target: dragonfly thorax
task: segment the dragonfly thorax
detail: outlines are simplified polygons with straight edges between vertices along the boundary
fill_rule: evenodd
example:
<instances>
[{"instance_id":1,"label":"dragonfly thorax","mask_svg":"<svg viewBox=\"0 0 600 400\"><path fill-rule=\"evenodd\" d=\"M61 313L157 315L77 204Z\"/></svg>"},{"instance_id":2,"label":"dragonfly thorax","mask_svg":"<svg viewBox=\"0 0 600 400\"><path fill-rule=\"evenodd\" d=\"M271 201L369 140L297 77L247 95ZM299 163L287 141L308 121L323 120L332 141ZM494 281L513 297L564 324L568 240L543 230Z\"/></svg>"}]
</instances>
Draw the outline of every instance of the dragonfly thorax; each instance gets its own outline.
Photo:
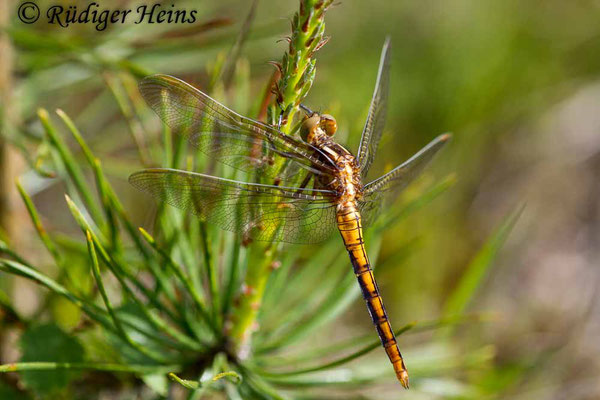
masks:
<instances>
[{"instance_id":1,"label":"dragonfly thorax","mask_svg":"<svg viewBox=\"0 0 600 400\"><path fill-rule=\"evenodd\" d=\"M337 161L338 170L334 185L339 197L338 200L338 207L344 208L352 204L362 196L362 185L359 171L354 156L347 151L345 154L341 154ZM335 147L341 147L339 144Z\"/></svg>"},{"instance_id":2,"label":"dragonfly thorax","mask_svg":"<svg viewBox=\"0 0 600 400\"><path fill-rule=\"evenodd\" d=\"M339 206L345 206L358 200L362 197L363 189L359 168L354 156L346 149L342 146L326 136L322 140L315 144L321 151L324 156L335 163L335 170L333 173L333 179L324 176L320 178L318 186L322 188L334 191L337 195L336 203Z\"/></svg>"}]
</instances>

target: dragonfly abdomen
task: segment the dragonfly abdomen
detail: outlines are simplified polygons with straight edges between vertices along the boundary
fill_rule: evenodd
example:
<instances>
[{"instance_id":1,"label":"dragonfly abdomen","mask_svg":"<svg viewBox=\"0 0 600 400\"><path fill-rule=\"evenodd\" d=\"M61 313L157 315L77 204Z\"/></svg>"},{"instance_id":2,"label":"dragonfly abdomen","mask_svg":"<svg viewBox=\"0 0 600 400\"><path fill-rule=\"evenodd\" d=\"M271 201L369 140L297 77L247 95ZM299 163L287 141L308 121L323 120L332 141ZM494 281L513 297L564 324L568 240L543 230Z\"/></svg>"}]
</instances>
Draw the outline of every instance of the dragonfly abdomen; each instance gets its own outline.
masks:
<instances>
[{"instance_id":1,"label":"dragonfly abdomen","mask_svg":"<svg viewBox=\"0 0 600 400\"><path fill-rule=\"evenodd\" d=\"M387 315L364 245L361 221L361 216L353 203L338 209L336 218L339 229L352 263L354 271L358 281L370 315L383 346L394 368L398 379L404 387L408 389L408 374L398 347L397 342Z\"/></svg>"}]
</instances>

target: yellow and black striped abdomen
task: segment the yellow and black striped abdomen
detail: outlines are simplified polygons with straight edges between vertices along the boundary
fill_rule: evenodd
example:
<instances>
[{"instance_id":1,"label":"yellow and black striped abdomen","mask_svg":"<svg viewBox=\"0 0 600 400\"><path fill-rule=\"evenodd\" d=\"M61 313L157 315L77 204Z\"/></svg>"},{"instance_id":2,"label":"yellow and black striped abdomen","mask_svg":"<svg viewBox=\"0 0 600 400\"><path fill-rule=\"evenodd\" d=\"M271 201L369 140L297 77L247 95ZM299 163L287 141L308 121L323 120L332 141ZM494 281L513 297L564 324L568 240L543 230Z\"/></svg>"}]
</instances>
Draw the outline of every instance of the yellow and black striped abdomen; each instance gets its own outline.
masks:
<instances>
[{"instance_id":1,"label":"yellow and black striped abdomen","mask_svg":"<svg viewBox=\"0 0 600 400\"><path fill-rule=\"evenodd\" d=\"M365 250L360 214L354 205L349 205L338 210L337 215L338 226L351 260L353 267L369 312L383 346L394 368L397 378L406 389L409 385L408 374L398 347L396 339L388 319L386 311Z\"/></svg>"}]
</instances>

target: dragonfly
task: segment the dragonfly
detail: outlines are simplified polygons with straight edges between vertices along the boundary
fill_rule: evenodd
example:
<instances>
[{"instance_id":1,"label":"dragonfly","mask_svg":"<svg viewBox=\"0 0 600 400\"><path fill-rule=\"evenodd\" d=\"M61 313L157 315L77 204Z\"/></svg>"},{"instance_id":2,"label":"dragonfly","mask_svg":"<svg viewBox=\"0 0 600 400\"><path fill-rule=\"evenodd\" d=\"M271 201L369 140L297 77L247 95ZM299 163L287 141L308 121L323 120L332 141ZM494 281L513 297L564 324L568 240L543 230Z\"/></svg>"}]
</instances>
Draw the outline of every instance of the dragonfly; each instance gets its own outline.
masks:
<instances>
[{"instance_id":1,"label":"dragonfly","mask_svg":"<svg viewBox=\"0 0 600 400\"><path fill-rule=\"evenodd\" d=\"M374 91L356 157L332 138L338 128L335 118L330 115L314 112L302 105L306 112L299 130L299 137L282 133L276 126L245 117L231 110L184 81L168 75L155 75L144 78L139 85L140 92L148 104L170 128L207 156L255 178L256 182L232 180L201 173L165 168L151 168L133 173L128 180L132 185L167 203L192 213L209 222L253 240L298 243L315 243L325 240L337 229L341 235L373 323L386 353L402 386L409 388L408 373L382 300L365 247L362 227L373 223L387 201L392 200L417 176L450 138L449 134L440 135L406 161L378 178L363 184L374 159L384 126L389 88L390 42L388 37L383 47Z\"/></svg>"}]
</instances>

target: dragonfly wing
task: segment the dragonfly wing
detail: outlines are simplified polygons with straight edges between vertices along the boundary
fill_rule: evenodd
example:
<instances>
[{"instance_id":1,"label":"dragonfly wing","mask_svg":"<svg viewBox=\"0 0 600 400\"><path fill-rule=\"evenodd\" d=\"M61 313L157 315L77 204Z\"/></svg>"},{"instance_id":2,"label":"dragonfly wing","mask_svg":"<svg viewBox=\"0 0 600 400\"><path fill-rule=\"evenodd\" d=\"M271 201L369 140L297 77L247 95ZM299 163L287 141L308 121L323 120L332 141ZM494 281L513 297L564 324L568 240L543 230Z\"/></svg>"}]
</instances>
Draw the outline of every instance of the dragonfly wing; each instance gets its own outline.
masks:
<instances>
[{"instance_id":1,"label":"dragonfly wing","mask_svg":"<svg viewBox=\"0 0 600 400\"><path fill-rule=\"evenodd\" d=\"M132 185L171 205L190 212L229 231L240 233L255 240L274 241L281 241L293 243L315 243L326 239L335 229L335 209L330 197L335 193L327 190L303 189L248 183L225 179L202 174L178 170L157 168L142 170L131 175L129 180Z\"/></svg>"},{"instance_id":2,"label":"dragonfly wing","mask_svg":"<svg viewBox=\"0 0 600 400\"><path fill-rule=\"evenodd\" d=\"M183 136L205 154L221 162L243 171L254 171L260 176L279 178L283 181L297 178L299 167L317 174L323 174L334 169L333 161L327 163L327 157L319 157L321 150L307 143L295 139L282 133L270 126L242 116L227 108L192 86L176 78L165 75L153 75L142 80L138 88L149 105L174 132ZM281 156L290 161L286 164L292 168L282 171Z\"/></svg>"},{"instance_id":3,"label":"dragonfly wing","mask_svg":"<svg viewBox=\"0 0 600 400\"><path fill-rule=\"evenodd\" d=\"M448 134L443 134L436 138L409 159L386 174L372 181L364 186L363 193L363 197L359 202L359 209L365 221L365 225L374 222L381 210L383 204L388 198L393 198L417 177L431 160L434 156L445 144L452 137Z\"/></svg>"},{"instance_id":4,"label":"dragonfly wing","mask_svg":"<svg viewBox=\"0 0 600 400\"><path fill-rule=\"evenodd\" d=\"M390 51L390 39L388 37L383 45L377 79L366 122L364 126L357 156L358 162L362 177L365 178L374 159L385 123L387 108L387 102L389 89Z\"/></svg>"}]
</instances>

